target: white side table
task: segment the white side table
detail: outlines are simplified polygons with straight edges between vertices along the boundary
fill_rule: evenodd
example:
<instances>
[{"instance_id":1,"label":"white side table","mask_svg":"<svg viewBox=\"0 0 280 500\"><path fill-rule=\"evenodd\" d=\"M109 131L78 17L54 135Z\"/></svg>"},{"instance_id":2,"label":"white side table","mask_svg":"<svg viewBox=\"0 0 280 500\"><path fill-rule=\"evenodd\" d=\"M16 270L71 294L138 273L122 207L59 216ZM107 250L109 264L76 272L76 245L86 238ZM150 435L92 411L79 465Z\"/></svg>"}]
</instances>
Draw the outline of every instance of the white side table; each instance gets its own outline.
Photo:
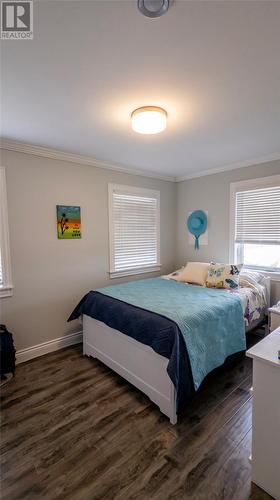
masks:
<instances>
[{"instance_id":1,"label":"white side table","mask_svg":"<svg viewBox=\"0 0 280 500\"><path fill-rule=\"evenodd\" d=\"M280 308L278 307L276 308L275 306L268 309L269 313L269 331L272 332L276 329L280 327Z\"/></svg>"},{"instance_id":2,"label":"white side table","mask_svg":"<svg viewBox=\"0 0 280 500\"><path fill-rule=\"evenodd\" d=\"M247 356L253 358L253 404L252 427L252 481L276 499L280 500L280 360L278 360L278 352L280 349L280 328L278 328L253 347L247 351Z\"/></svg>"}]
</instances>

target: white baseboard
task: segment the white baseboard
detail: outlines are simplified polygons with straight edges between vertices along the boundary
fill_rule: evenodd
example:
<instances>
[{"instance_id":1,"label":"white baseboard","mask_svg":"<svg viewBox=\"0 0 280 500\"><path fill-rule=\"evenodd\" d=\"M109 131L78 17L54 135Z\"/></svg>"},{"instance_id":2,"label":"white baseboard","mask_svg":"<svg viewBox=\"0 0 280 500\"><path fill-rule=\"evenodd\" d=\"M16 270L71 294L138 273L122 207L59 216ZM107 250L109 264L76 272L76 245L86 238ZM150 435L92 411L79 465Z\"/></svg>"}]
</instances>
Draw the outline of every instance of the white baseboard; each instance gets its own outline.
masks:
<instances>
[{"instance_id":1,"label":"white baseboard","mask_svg":"<svg viewBox=\"0 0 280 500\"><path fill-rule=\"evenodd\" d=\"M83 331L78 332L74 333L58 338L27 348L16 351L16 365L32 359L46 354L66 347L72 345L82 342L83 336Z\"/></svg>"}]
</instances>

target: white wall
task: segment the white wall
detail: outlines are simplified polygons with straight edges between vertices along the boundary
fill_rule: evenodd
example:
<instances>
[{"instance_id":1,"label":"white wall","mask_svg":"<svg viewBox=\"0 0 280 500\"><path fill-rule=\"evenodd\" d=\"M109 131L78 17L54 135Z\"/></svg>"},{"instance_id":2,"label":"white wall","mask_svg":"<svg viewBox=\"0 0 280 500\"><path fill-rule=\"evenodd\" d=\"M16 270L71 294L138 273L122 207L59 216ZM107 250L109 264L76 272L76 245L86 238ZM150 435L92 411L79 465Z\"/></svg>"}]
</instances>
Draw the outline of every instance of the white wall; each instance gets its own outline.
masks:
<instances>
[{"instance_id":1,"label":"white wall","mask_svg":"<svg viewBox=\"0 0 280 500\"><path fill-rule=\"evenodd\" d=\"M17 350L21 349L63 336L81 329L78 322L67 324L66 319L82 296L90 290L103 285L122 281L108 278L109 261L108 236L108 181L161 190L161 272L168 272L173 269L175 252L176 186L171 182L120 173L112 171L19 153L2 150L1 166L6 166L8 203L13 282L15 287L13 297L0 300L1 319L13 333ZM80 205L82 217L82 240L58 240L56 232L56 204ZM132 279L146 277L140 275ZM157 275L153 272L149 277Z\"/></svg>"},{"instance_id":2,"label":"white wall","mask_svg":"<svg viewBox=\"0 0 280 500\"><path fill-rule=\"evenodd\" d=\"M229 211L230 183L242 180L268 176L280 173L280 160L271 162L219 173L192 179L178 183L177 188L177 231L176 262L178 267L185 264L189 260L202 261L206 261L214 260L218 262L227 262L229 258ZM200 209L208 211L208 245L200 247L199 251L194 249L194 244L189 244L186 226L186 218L188 213L196 209ZM277 299L273 294L272 300Z\"/></svg>"},{"instance_id":3,"label":"white wall","mask_svg":"<svg viewBox=\"0 0 280 500\"><path fill-rule=\"evenodd\" d=\"M280 161L269 163L202 177L177 183L119 173L113 171L20 153L2 150L1 166L6 166L13 280L15 287L13 297L0 300L0 321L6 324L13 333L17 349L22 349L66 335L80 329L78 322L67 324L66 319L78 301L89 290L109 283L117 283L128 279L112 280L108 279L109 259L108 236L108 210L107 195L108 181L161 190L161 251L162 273L168 272L190 260L215 261L227 261L229 249L229 190L230 182L276 174L280 172ZM80 205L82 216L82 240L58 240L56 233L56 204ZM209 226L208 245L195 252L193 245L189 245L185 223L188 212L195 209L209 210ZM280 300L280 289L273 286L273 300ZM129 279L142 278L146 275L140 275ZM154 273L145 276L154 276L159 273ZM176 235L176 217L177 221L177 240Z\"/></svg>"}]
</instances>

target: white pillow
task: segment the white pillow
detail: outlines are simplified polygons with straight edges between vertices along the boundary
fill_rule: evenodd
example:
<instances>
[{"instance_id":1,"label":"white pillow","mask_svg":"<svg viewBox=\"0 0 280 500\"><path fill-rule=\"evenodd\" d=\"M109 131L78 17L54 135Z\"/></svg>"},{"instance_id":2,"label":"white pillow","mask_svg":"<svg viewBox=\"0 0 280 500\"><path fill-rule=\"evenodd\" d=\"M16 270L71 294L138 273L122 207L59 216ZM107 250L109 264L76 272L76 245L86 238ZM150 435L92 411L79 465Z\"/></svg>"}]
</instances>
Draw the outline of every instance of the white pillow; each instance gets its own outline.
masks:
<instances>
[{"instance_id":1,"label":"white pillow","mask_svg":"<svg viewBox=\"0 0 280 500\"><path fill-rule=\"evenodd\" d=\"M255 282L260 283L263 279L264 277L265 276L260 273L255 271L246 270L242 270L240 274L240 277L243 277L252 282L253 285Z\"/></svg>"},{"instance_id":2,"label":"white pillow","mask_svg":"<svg viewBox=\"0 0 280 500\"><path fill-rule=\"evenodd\" d=\"M208 270L210 265L209 263L195 262L188 262L185 267L180 274L174 278L180 282L190 283L204 286L206 281Z\"/></svg>"}]
</instances>

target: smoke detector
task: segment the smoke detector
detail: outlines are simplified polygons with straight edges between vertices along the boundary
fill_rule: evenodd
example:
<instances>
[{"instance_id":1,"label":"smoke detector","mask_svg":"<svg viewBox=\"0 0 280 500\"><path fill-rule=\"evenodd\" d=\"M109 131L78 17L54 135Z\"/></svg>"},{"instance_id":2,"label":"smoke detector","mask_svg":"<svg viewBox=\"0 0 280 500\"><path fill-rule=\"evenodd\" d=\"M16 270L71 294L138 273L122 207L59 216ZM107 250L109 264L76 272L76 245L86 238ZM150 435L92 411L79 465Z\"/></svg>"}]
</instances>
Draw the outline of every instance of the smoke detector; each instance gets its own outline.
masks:
<instances>
[{"instance_id":1,"label":"smoke detector","mask_svg":"<svg viewBox=\"0 0 280 500\"><path fill-rule=\"evenodd\" d=\"M169 0L138 0L138 8L141 13L147 17L152 18L160 17L168 11L171 1Z\"/></svg>"}]
</instances>

